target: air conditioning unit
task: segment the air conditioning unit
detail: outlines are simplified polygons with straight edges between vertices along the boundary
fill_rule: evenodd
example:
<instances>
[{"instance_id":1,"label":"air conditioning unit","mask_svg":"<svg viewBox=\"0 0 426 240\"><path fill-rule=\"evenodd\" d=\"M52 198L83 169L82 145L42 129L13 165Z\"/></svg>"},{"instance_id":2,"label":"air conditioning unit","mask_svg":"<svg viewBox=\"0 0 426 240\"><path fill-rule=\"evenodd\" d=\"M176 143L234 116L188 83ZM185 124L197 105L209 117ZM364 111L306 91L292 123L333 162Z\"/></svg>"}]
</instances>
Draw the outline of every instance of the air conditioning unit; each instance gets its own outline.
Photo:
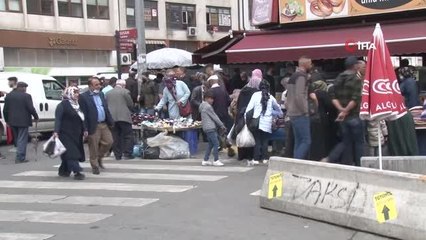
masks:
<instances>
[{"instance_id":1,"label":"air conditioning unit","mask_svg":"<svg viewBox=\"0 0 426 240\"><path fill-rule=\"evenodd\" d=\"M187 30L187 36L194 37L197 35L196 28L197 27L188 27Z\"/></svg>"},{"instance_id":2,"label":"air conditioning unit","mask_svg":"<svg viewBox=\"0 0 426 240\"><path fill-rule=\"evenodd\" d=\"M132 62L131 53L121 53L120 56L121 65L131 65Z\"/></svg>"}]
</instances>

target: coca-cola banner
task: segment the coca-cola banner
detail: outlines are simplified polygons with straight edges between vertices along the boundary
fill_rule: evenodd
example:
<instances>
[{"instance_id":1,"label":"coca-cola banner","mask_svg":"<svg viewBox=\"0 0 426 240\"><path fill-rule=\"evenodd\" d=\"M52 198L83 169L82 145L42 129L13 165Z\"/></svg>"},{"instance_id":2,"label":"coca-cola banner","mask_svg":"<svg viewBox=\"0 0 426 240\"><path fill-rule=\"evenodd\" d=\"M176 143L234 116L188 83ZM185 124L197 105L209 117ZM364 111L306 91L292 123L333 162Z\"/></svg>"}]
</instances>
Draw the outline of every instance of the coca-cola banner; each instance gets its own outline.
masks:
<instances>
[{"instance_id":1,"label":"coca-cola banner","mask_svg":"<svg viewBox=\"0 0 426 240\"><path fill-rule=\"evenodd\" d=\"M287 23L305 21L354 16L386 13L426 8L426 0L279 0L279 7L280 23Z\"/></svg>"}]
</instances>

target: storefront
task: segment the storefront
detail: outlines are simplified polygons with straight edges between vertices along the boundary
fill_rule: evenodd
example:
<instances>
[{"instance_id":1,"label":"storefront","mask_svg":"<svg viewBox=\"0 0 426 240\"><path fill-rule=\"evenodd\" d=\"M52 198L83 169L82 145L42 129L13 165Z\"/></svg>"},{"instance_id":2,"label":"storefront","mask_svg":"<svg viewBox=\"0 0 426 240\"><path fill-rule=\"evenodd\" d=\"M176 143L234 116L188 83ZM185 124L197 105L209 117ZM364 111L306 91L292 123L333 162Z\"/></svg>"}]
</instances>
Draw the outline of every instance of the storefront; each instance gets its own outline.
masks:
<instances>
[{"instance_id":1,"label":"storefront","mask_svg":"<svg viewBox=\"0 0 426 240\"><path fill-rule=\"evenodd\" d=\"M75 81L79 84L84 84L88 77L95 75L100 72L114 72L115 70L111 63L114 54L112 52L115 48L114 40L113 36L104 36L82 35L64 34L41 32L33 32L5 30L0 30L0 47L4 55L0 57L4 59L4 71L21 71L38 73L53 76L66 85L71 81Z\"/></svg>"}]
</instances>

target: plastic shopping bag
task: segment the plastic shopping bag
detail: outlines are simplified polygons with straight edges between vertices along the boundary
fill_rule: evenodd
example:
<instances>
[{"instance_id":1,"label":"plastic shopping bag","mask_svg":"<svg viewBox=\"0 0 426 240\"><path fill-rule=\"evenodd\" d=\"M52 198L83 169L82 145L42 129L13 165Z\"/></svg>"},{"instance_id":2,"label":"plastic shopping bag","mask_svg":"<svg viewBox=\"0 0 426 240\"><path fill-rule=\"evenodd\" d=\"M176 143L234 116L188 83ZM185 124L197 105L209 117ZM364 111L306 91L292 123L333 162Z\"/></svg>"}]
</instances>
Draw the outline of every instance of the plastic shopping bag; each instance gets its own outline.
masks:
<instances>
[{"instance_id":1,"label":"plastic shopping bag","mask_svg":"<svg viewBox=\"0 0 426 240\"><path fill-rule=\"evenodd\" d=\"M55 158L63 154L66 150L66 149L62 143L59 139L52 136L43 146L43 152L52 158Z\"/></svg>"},{"instance_id":2,"label":"plastic shopping bag","mask_svg":"<svg viewBox=\"0 0 426 240\"><path fill-rule=\"evenodd\" d=\"M248 128L247 124L246 124L240 133L237 135L236 142L237 147L254 147L256 143L255 142L253 135Z\"/></svg>"}]
</instances>

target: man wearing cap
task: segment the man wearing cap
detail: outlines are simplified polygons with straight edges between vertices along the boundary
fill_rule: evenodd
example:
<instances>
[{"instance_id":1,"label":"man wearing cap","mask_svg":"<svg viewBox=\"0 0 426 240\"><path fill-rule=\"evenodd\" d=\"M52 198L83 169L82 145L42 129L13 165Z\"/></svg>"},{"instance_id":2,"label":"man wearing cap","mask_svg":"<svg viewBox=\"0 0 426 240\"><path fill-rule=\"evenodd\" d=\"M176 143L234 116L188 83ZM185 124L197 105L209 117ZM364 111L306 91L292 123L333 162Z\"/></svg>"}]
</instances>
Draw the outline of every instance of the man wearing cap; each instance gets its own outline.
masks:
<instances>
[{"instance_id":1,"label":"man wearing cap","mask_svg":"<svg viewBox=\"0 0 426 240\"><path fill-rule=\"evenodd\" d=\"M34 107L31 95L27 94L26 90L28 86L25 82L18 82L15 90L6 95L3 113L7 125L11 127L16 134L16 138L17 150L16 156L15 163L20 163L29 162L26 159L26 151L28 140L29 133L28 129L32 124L32 120L31 116L33 116L35 121L38 121L39 117Z\"/></svg>"},{"instance_id":2,"label":"man wearing cap","mask_svg":"<svg viewBox=\"0 0 426 240\"><path fill-rule=\"evenodd\" d=\"M363 151L364 138L363 123L359 117L362 88L362 82L358 73L358 59L355 57L348 57L345 61L346 70L337 77L334 83L334 87L330 94L333 104L339 112L339 114L336 121L341 122L342 140L331 152L328 158L323 159L324 162L338 162L343 164L360 166L360 161ZM353 155L347 154L353 152Z\"/></svg>"}]
</instances>

